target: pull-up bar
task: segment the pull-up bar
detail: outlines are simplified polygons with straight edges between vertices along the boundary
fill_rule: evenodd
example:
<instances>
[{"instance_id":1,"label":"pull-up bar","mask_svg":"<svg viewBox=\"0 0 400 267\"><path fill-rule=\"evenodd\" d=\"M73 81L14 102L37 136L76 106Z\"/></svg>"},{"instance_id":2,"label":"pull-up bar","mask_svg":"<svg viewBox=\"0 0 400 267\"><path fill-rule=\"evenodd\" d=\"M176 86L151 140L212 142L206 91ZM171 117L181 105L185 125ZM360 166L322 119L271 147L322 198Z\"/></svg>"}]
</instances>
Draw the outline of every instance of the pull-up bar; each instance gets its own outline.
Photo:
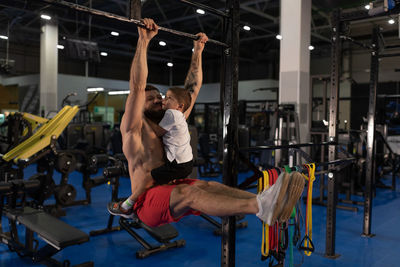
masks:
<instances>
[{"instance_id":1,"label":"pull-up bar","mask_svg":"<svg viewBox=\"0 0 400 267\"><path fill-rule=\"evenodd\" d=\"M62 0L43 0L43 1L54 4L58 4L64 6L80 11L86 12L91 14L105 17L134 24L140 27L146 26L139 20L135 19L131 19L126 17L103 11L76 4ZM161 31L168 32L179 36L186 37L193 40L198 40L199 36L192 34L163 27L159 25L158 29ZM228 48L229 46L225 43L215 40L209 38L208 42Z\"/></svg>"}]
</instances>

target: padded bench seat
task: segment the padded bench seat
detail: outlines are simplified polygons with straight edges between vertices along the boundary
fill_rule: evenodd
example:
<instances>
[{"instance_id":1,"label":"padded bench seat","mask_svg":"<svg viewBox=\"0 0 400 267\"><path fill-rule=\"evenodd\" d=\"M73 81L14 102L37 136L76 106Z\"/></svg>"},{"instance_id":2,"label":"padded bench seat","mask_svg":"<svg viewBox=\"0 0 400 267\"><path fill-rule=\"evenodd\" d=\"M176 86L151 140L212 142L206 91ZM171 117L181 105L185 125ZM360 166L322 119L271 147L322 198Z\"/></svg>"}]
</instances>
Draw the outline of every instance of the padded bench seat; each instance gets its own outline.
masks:
<instances>
[{"instance_id":1,"label":"padded bench seat","mask_svg":"<svg viewBox=\"0 0 400 267\"><path fill-rule=\"evenodd\" d=\"M32 231L35 232L42 238L51 245L60 250L68 246L73 245L84 243L89 241L89 236L84 232L42 211L33 209L28 207L25 207L23 212L17 213L16 219L20 223Z\"/></svg>"},{"instance_id":2,"label":"padded bench seat","mask_svg":"<svg viewBox=\"0 0 400 267\"><path fill-rule=\"evenodd\" d=\"M172 225L168 224L163 225L156 227L151 227L147 225L140 221L140 226L144 229L155 239L160 243L164 243L168 242L172 239L177 237L179 233L178 232Z\"/></svg>"}]
</instances>

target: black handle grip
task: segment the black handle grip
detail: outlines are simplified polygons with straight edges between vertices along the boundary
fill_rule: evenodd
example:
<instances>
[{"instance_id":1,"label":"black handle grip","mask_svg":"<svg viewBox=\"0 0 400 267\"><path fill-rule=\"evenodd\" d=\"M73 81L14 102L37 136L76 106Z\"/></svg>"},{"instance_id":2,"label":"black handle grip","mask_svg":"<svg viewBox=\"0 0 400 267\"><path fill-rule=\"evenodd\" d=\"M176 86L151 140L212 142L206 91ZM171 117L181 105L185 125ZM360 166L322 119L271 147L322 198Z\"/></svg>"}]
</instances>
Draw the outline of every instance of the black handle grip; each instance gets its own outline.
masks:
<instances>
[{"instance_id":1,"label":"black handle grip","mask_svg":"<svg viewBox=\"0 0 400 267\"><path fill-rule=\"evenodd\" d=\"M103 170L103 173L104 177L109 178L117 177L122 175L123 173L123 168L119 167L108 167Z\"/></svg>"},{"instance_id":2,"label":"black handle grip","mask_svg":"<svg viewBox=\"0 0 400 267\"><path fill-rule=\"evenodd\" d=\"M3 194L13 191L17 191L21 190L23 191L27 191L38 188L40 185L40 181L36 179L29 180L15 179L17 180L12 180L8 182L0 182L0 195Z\"/></svg>"},{"instance_id":3,"label":"black handle grip","mask_svg":"<svg viewBox=\"0 0 400 267\"><path fill-rule=\"evenodd\" d=\"M96 154L91 157L91 166L97 166L95 167L104 166L108 163L109 159L109 156L106 154Z\"/></svg>"}]
</instances>

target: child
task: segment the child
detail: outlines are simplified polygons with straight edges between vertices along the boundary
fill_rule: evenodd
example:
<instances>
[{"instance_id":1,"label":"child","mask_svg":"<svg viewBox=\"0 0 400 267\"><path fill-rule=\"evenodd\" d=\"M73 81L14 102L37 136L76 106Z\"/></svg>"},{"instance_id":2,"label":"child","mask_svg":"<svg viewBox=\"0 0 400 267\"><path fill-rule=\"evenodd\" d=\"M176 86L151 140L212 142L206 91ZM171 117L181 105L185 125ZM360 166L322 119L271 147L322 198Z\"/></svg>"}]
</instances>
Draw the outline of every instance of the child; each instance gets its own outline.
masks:
<instances>
[{"instance_id":1,"label":"child","mask_svg":"<svg viewBox=\"0 0 400 267\"><path fill-rule=\"evenodd\" d=\"M157 136L162 136L167 162L163 165L151 171L151 175L157 184L166 184L176 179L182 179L191 174L193 167L193 158L192 149L190 143L190 136L184 112L188 109L191 104L191 96L189 91L185 89L177 87L171 87L167 92L162 104L165 111L166 109L164 116L158 125L151 125Z\"/></svg>"},{"instance_id":2,"label":"child","mask_svg":"<svg viewBox=\"0 0 400 267\"><path fill-rule=\"evenodd\" d=\"M185 89L177 87L173 87L167 90L166 96L162 103L165 113L162 119L158 125L150 121L149 122L156 135L163 138L164 147L167 160L165 164L152 170L151 174L156 184L167 184L173 180L186 178L192 172L193 166L193 158L192 149L190 143L190 137L188 127L184 113L191 106L191 95L189 91ZM132 217L132 211L131 209L134 203L129 197L126 200L120 203L122 209L126 211L126 213L115 213L109 209L109 212L114 215L119 215L128 218Z\"/></svg>"}]
</instances>

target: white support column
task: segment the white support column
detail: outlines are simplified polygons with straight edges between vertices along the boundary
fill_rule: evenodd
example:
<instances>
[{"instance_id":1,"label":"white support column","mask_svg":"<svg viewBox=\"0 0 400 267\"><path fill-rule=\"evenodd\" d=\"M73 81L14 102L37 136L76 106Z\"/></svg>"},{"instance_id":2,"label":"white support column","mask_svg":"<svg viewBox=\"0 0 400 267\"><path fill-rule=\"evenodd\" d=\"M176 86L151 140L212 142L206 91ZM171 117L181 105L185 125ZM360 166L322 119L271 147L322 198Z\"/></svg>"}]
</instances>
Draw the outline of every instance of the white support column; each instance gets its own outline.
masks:
<instances>
[{"instance_id":1,"label":"white support column","mask_svg":"<svg viewBox=\"0 0 400 267\"><path fill-rule=\"evenodd\" d=\"M40 54L40 111L46 115L50 111L58 111L58 101L57 97L58 85L57 81L58 71L58 53L57 49L58 39L58 24L53 17L51 21L43 21L41 29Z\"/></svg>"},{"instance_id":2,"label":"white support column","mask_svg":"<svg viewBox=\"0 0 400 267\"><path fill-rule=\"evenodd\" d=\"M280 66L279 89L279 104L295 104L297 113L299 114L300 130L300 137L301 142L305 142L309 140L310 118L309 114L310 110L309 105L311 105L310 98L310 52L309 48L310 42L311 18L311 0L281 0L280 33L282 37L280 44Z\"/></svg>"}]
</instances>

